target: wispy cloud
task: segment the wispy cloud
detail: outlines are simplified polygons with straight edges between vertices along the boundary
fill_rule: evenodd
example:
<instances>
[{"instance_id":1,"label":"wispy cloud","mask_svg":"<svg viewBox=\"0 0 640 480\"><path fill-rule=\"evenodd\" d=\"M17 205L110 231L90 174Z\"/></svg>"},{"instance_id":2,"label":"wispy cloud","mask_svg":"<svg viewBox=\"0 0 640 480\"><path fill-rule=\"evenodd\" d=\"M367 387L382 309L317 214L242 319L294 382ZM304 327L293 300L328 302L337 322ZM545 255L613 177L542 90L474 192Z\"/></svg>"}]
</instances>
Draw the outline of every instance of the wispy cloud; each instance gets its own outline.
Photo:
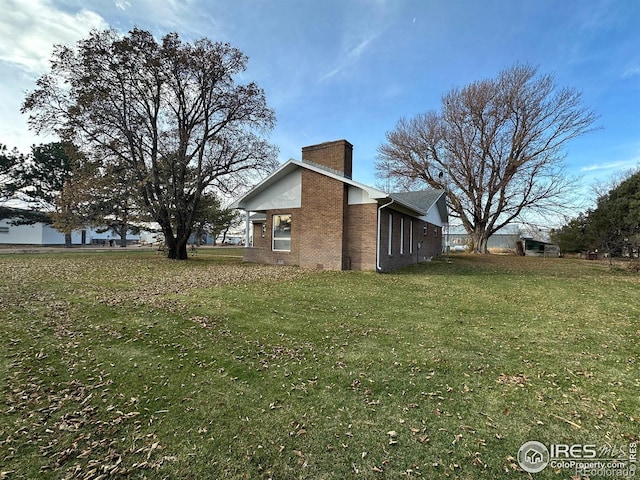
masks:
<instances>
[{"instance_id":1,"label":"wispy cloud","mask_svg":"<svg viewBox=\"0 0 640 480\"><path fill-rule=\"evenodd\" d=\"M640 164L640 157L627 160L611 162L588 165L581 168L580 171L585 173L590 172L606 170L613 170L628 169L636 167Z\"/></svg>"},{"instance_id":2,"label":"wispy cloud","mask_svg":"<svg viewBox=\"0 0 640 480\"><path fill-rule=\"evenodd\" d=\"M336 66L322 77L318 81L322 82L336 75L353 64L359 58L363 55L371 44L376 39L377 35L371 35L365 38L364 38L357 44L348 49L345 53L342 54L341 58Z\"/></svg>"},{"instance_id":3,"label":"wispy cloud","mask_svg":"<svg viewBox=\"0 0 640 480\"><path fill-rule=\"evenodd\" d=\"M116 0L115 3L117 8L121 10L126 10L126 9L131 7L131 3L127 0Z\"/></svg>"},{"instance_id":4,"label":"wispy cloud","mask_svg":"<svg viewBox=\"0 0 640 480\"><path fill-rule=\"evenodd\" d=\"M640 76L640 64L636 65L633 65L628 67L624 72L622 76L625 79L637 76Z\"/></svg>"}]
</instances>

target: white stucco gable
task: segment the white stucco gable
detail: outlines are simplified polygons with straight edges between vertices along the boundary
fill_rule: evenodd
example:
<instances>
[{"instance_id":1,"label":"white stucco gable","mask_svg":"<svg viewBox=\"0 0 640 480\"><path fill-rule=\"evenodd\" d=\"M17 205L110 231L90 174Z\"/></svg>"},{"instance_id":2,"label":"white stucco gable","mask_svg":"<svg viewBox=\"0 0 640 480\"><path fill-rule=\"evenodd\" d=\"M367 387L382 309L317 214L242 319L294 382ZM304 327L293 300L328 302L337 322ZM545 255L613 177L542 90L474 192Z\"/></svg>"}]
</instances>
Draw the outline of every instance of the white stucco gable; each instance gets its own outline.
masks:
<instances>
[{"instance_id":1,"label":"white stucco gable","mask_svg":"<svg viewBox=\"0 0 640 480\"><path fill-rule=\"evenodd\" d=\"M447 222L444 222L436 205L434 204L428 211L426 215L420 217L420 219L427 222L437 226L441 227Z\"/></svg>"},{"instance_id":2,"label":"white stucco gable","mask_svg":"<svg viewBox=\"0 0 640 480\"><path fill-rule=\"evenodd\" d=\"M369 191L354 185L349 185L348 190L348 204L351 205L362 204L377 203L377 199L372 197Z\"/></svg>"},{"instance_id":3,"label":"white stucco gable","mask_svg":"<svg viewBox=\"0 0 640 480\"><path fill-rule=\"evenodd\" d=\"M387 193L352 180L319 166L309 163L291 159L253 188L230 205L230 208L237 208L249 211L263 211L271 209L297 208L301 206L302 188L302 169L310 170L345 183L348 187L348 200L349 204L375 203L380 199L386 198Z\"/></svg>"},{"instance_id":4,"label":"white stucco gable","mask_svg":"<svg viewBox=\"0 0 640 480\"><path fill-rule=\"evenodd\" d=\"M270 182L267 188L257 189L254 194L247 198L243 203L242 208L251 211L262 211L272 209L298 208L301 206L302 188L302 177L300 169L293 169L282 173L275 182Z\"/></svg>"}]
</instances>

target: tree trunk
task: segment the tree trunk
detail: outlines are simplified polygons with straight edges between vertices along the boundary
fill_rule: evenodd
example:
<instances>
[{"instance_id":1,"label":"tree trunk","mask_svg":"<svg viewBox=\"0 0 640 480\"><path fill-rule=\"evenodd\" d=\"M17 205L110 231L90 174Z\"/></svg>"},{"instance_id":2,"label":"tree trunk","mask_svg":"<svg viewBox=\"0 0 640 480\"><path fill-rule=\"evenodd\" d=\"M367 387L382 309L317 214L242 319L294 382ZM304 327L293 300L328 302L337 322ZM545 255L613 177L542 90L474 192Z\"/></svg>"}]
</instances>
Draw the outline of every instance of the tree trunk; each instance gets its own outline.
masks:
<instances>
[{"instance_id":1,"label":"tree trunk","mask_svg":"<svg viewBox=\"0 0 640 480\"><path fill-rule=\"evenodd\" d=\"M175 259L177 254L176 251L176 240L172 229L170 225L163 224L162 222L159 222L161 226L164 238L164 242L165 250L167 254L167 258L171 259Z\"/></svg>"},{"instance_id":2,"label":"tree trunk","mask_svg":"<svg viewBox=\"0 0 640 480\"><path fill-rule=\"evenodd\" d=\"M175 258L179 260L188 260L188 255L187 248L189 239L191 235L191 228L187 226L184 222L179 222L177 228L176 237L176 241L177 255Z\"/></svg>"},{"instance_id":3,"label":"tree trunk","mask_svg":"<svg viewBox=\"0 0 640 480\"><path fill-rule=\"evenodd\" d=\"M120 227L118 233L121 239L120 242L120 247L127 247L127 234L128 226L125 224Z\"/></svg>"},{"instance_id":4,"label":"tree trunk","mask_svg":"<svg viewBox=\"0 0 640 480\"><path fill-rule=\"evenodd\" d=\"M175 259L180 260L187 260L188 258L187 246L188 242L188 237L185 239L178 239L176 243L176 248L177 254L175 258Z\"/></svg>"},{"instance_id":5,"label":"tree trunk","mask_svg":"<svg viewBox=\"0 0 640 480\"><path fill-rule=\"evenodd\" d=\"M172 259L177 259L177 246L176 248L177 243L174 237L172 231L170 235L165 232L165 246L167 254L167 258Z\"/></svg>"},{"instance_id":6,"label":"tree trunk","mask_svg":"<svg viewBox=\"0 0 640 480\"><path fill-rule=\"evenodd\" d=\"M163 228L163 232L165 237L165 243L167 250L167 258L178 260L187 260L188 258L187 246L190 232L185 231L184 228L178 227L178 233L175 237L171 228Z\"/></svg>"},{"instance_id":7,"label":"tree trunk","mask_svg":"<svg viewBox=\"0 0 640 480\"><path fill-rule=\"evenodd\" d=\"M66 233L64 234L65 240L65 247L67 248L71 248L72 246L72 237L71 233Z\"/></svg>"},{"instance_id":8,"label":"tree trunk","mask_svg":"<svg viewBox=\"0 0 640 480\"><path fill-rule=\"evenodd\" d=\"M472 241L472 253L488 254L488 233L485 229L478 227L473 231L470 234Z\"/></svg>"},{"instance_id":9,"label":"tree trunk","mask_svg":"<svg viewBox=\"0 0 640 480\"><path fill-rule=\"evenodd\" d=\"M187 246L188 240L188 236L186 239L182 238L177 239L172 237L171 241L166 241L167 251L167 258L177 260L187 260L188 258Z\"/></svg>"}]
</instances>

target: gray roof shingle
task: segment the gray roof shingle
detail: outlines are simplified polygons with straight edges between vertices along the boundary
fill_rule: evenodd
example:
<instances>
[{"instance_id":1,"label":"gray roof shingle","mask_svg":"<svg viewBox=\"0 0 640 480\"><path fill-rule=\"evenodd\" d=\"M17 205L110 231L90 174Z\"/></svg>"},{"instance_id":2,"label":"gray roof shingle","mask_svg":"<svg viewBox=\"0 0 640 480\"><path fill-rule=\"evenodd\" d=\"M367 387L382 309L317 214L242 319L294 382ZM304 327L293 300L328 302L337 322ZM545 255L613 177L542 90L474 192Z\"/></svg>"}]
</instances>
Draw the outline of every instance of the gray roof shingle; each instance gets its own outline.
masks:
<instances>
[{"instance_id":1,"label":"gray roof shingle","mask_svg":"<svg viewBox=\"0 0 640 480\"><path fill-rule=\"evenodd\" d=\"M389 195L392 199L415 209L426 213L429 209L445 191L437 189L429 189L427 190L407 192L390 193Z\"/></svg>"}]
</instances>

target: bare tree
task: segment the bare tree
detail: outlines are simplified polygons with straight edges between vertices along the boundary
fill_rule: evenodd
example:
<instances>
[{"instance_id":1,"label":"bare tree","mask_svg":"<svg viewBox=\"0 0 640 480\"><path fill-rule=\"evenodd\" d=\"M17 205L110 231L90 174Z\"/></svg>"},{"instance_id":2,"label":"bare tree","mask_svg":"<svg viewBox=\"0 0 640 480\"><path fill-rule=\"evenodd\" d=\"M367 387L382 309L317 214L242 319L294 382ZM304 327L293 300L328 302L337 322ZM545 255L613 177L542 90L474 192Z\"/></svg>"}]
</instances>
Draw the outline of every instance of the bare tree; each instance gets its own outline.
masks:
<instances>
[{"instance_id":1,"label":"bare tree","mask_svg":"<svg viewBox=\"0 0 640 480\"><path fill-rule=\"evenodd\" d=\"M22 110L30 114L29 123L36 131L48 130L89 149L98 151L102 157L115 164L124 166L138 185L140 201L163 230L169 258L187 259L187 244L203 193L212 188L229 190L248 172L259 172L273 168L276 161L276 149L262 137L275 125L275 114L267 107L263 91L255 83L235 84L235 77L246 68L247 57L231 45L203 39L184 44L176 33L168 34L158 43L148 31L135 29L122 37L113 30L95 31L74 47L56 46L51 61L51 71L38 79L36 89L26 97Z\"/></svg>"},{"instance_id":2,"label":"bare tree","mask_svg":"<svg viewBox=\"0 0 640 480\"><path fill-rule=\"evenodd\" d=\"M563 148L568 141L589 131L597 116L582 105L581 93L571 88L558 88L550 75L538 75L535 66L516 65L500 73L497 78L474 82L466 87L453 89L443 96L440 112L432 111L399 121L394 130L386 133L386 143L379 147L376 169L379 177L391 179L403 189L420 183L447 190L452 217L458 217L472 239L474 252L486 253L488 237L525 212L542 212L562 205L574 182L565 173Z\"/></svg>"}]
</instances>

